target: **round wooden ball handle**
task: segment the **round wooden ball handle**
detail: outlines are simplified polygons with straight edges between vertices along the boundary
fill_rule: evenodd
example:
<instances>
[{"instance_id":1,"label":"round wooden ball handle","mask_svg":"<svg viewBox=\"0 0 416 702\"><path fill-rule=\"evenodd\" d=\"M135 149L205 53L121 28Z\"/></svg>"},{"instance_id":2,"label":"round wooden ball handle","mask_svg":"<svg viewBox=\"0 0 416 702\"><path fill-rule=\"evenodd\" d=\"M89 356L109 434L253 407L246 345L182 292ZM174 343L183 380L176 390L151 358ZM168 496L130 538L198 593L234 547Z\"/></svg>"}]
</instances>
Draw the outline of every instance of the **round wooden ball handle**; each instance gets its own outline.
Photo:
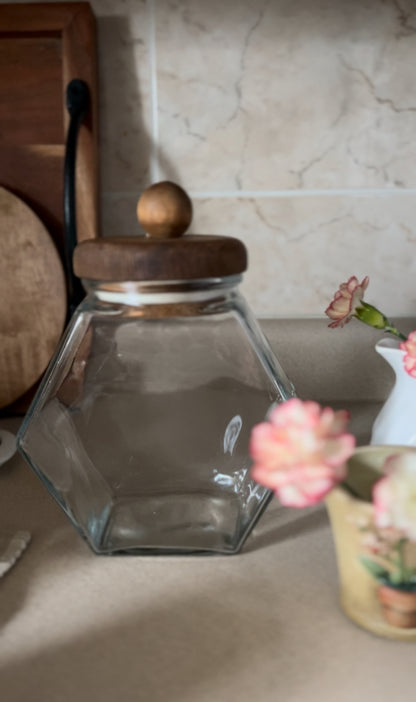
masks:
<instances>
[{"instance_id":1,"label":"round wooden ball handle","mask_svg":"<svg viewBox=\"0 0 416 702\"><path fill-rule=\"evenodd\" d=\"M169 181L164 181L155 184L146 189L139 199L137 207L137 217L147 236L154 238L179 238L186 230L192 221L192 203L186 192L179 186Z\"/></svg>"}]
</instances>

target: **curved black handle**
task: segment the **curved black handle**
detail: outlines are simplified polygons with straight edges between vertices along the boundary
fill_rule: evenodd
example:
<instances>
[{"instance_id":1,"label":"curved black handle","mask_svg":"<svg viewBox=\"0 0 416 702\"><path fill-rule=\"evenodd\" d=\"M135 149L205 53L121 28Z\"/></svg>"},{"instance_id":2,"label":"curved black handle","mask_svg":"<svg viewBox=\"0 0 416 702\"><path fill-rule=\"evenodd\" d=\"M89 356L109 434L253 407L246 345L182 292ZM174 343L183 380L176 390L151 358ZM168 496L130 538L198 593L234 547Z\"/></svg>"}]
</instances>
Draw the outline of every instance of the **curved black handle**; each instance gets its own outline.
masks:
<instances>
[{"instance_id":1,"label":"curved black handle","mask_svg":"<svg viewBox=\"0 0 416 702\"><path fill-rule=\"evenodd\" d=\"M66 94L66 106L70 116L70 121L67 135L64 168L64 216L65 238L65 265L67 284L68 306L68 319L72 314L85 295L80 279L75 276L73 269L73 253L77 243L76 220L76 193L75 180L76 152L79 129L88 111L90 102L88 85L79 79L74 79L68 84Z\"/></svg>"}]
</instances>

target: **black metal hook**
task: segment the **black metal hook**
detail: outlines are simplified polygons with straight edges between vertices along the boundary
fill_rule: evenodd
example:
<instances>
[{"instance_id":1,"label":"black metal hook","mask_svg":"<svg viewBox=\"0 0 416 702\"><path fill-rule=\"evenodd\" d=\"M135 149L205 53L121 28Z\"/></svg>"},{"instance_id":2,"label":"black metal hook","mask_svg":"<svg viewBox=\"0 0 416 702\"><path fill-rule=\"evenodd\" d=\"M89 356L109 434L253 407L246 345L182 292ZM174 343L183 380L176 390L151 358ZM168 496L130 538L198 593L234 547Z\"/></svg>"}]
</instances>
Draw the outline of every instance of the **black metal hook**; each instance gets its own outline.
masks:
<instances>
[{"instance_id":1,"label":"black metal hook","mask_svg":"<svg viewBox=\"0 0 416 702\"><path fill-rule=\"evenodd\" d=\"M73 255L77 242L76 217L76 188L75 184L77 140L80 127L88 111L90 103L89 90L87 84L81 80L75 79L68 84L66 94L66 106L70 116L70 120L66 142L64 169L64 216L65 238L65 265L67 284L68 308L68 319L72 316L73 312L85 296L85 293L79 278L75 276L73 269Z\"/></svg>"}]
</instances>

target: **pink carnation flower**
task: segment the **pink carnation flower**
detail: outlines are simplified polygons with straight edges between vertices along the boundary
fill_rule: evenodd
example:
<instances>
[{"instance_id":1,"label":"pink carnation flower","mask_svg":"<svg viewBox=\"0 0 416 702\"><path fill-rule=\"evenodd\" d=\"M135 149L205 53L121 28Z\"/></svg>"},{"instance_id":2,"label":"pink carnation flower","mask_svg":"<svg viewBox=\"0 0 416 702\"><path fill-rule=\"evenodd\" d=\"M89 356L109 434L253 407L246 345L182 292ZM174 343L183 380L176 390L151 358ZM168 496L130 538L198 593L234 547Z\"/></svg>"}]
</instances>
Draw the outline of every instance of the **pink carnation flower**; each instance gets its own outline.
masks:
<instances>
[{"instance_id":1,"label":"pink carnation flower","mask_svg":"<svg viewBox=\"0 0 416 702\"><path fill-rule=\"evenodd\" d=\"M345 432L349 416L347 411L333 411L330 407L323 408L317 403L293 398L279 405L271 412L269 421L256 425L252 431L250 443L250 452L253 459L252 476L259 483L273 490L282 504L294 507L303 507L315 504L323 499L337 483L344 479L346 472L346 461L353 453L355 446L355 437Z\"/></svg>"},{"instance_id":2,"label":"pink carnation flower","mask_svg":"<svg viewBox=\"0 0 416 702\"><path fill-rule=\"evenodd\" d=\"M356 309L360 304L364 296L364 293L369 283L369 278L367 275L360 284L358 280L355 276L351 276L347 282L340 285L339 289L335 294L333 300L325 311L325 314L333 320L328 326L332 328L343 327L354 316Z\"/></svg>"},{"instance_id":3,"label":"pink carnation flower","mask_svg":"<svg viewBox=\"0 0 416 702\"><path fill-rule=\"evenodd\" d=\"M410 376L416 379L416 331L412 331L409 335L407 340L400 343L400 349L405 351L404 360L405 369Z\"/></svg>"},{"instance_id":4,"label":"pink carnation flower","mask_svg":"<svg viewBox=\"0 0 416 702\"><path fill-rule=\"evenodd\" d=\"M410 539L416 541L416 452L391 455L385 463L386 476L379 480L373 488L374 518L376 525L381 528L394 528Z\"/></svg>"}]
</instances>

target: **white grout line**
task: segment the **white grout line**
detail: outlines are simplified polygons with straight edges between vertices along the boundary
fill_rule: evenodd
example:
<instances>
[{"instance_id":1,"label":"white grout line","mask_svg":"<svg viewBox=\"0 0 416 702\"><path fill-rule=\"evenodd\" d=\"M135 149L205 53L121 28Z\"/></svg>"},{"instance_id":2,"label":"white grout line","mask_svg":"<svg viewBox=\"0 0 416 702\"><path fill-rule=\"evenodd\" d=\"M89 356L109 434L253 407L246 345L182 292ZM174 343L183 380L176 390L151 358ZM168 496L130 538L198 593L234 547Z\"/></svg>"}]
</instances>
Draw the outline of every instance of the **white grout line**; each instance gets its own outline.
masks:
<instances>
[{"instance_id":1,"label":"white grout line","mask_svg":"<svg viewBox=\"0 0 416 702\"><path fill-rule=\"evenodd\" d=\"M215 191L190 191L188 194L194 198L279 198L325 196L352 196L356 197L379 196L388 196L400 194L416 194L416 189L388 188L383 189L338 189L326 190L322 189L310 190L269 190Z\"/></svg>"},{"instance_id":2,"label":"white grout line","mask_svg":"<svg viewBox=\"0 0 416 702\"><path fill-rule=\"evenodd\" d=\"M374 196L377 197L385 197L405 195L416 195L416 189L412 188L407 189L399 188L386 188L384 189L345 189L323 190L289 190L263 191L259 190L247 191L189 191L189 196L195 199L226 198L244 199L267 198L316 197L322 196L327 197L339 196L364 197ZM101 194L106 198L128 197L137 197L137 191L125 191L121 192L105 192ZM154 153L155 161L152 182L159 180L159 167L156 148ZM157 148L157 139L154 126L154 133L155 145ZM156 121L156 131L158 131L158 125Z\"/></svg>"},{"instance_id":3,"label":"white grout line","mask_svg":"<svg viewBox=\"0 0 416 702\"><path fill-rule=\"evenodd\" d=\"M151 106L152 130L151 136L152 140L150 158L150 175L152 183L157 182L160 178L160 173L158 156L159 134L158 105L157 68L156 41L155 10L155 0L147 0L148 20L148 26L149 32L148 36L149 48L149 66L150 74ZM128 197L133 193L119 193Z\"/></svg>"}]
</instances>

